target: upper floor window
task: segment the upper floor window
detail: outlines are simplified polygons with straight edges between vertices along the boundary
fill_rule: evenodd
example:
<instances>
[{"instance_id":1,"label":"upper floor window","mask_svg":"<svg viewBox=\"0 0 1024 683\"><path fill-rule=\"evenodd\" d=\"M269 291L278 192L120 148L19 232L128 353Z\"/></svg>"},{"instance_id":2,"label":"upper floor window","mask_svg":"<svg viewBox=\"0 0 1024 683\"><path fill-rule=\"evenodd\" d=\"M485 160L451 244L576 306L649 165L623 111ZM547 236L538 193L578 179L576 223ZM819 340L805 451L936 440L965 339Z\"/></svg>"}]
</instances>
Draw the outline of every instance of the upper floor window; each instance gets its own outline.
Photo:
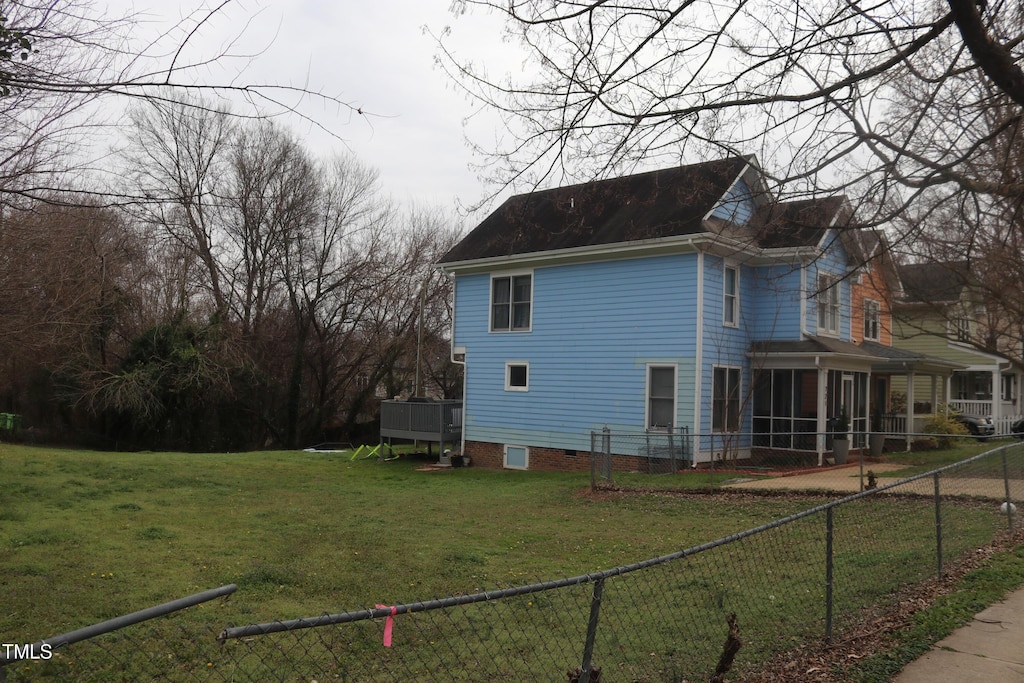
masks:
<instances>
[{"instance_id":1,"label":"upper floor window","mask_svg":"<svg viewBox=\"0 0 1024 683\"><path fill-rule=\"evenodd\" d=\"M739 316L739 277L738 270L735 266L727 265L724 268L723 297L723 324L729 326L738 326Z\"/></svg>"},{"instance_id":2,"label":"upper floor window","mask_svg":"<svg viewBox=\"0 0 1024 683\"><path fill-rule=\"evenodd\" d=\"M838 279L830 274L819 273L817 281L817 307L818 329L819 333L824 333L838 335L840 324L840 289Z\"/></svg>"},{"instance_id":3,"label":"upper floor window","mask_svg":"<svg viewBox=\"0 0 1024 683\"><path fill-rule=\"evenodd\" d=\"M527 331L531 329L532 318L531 314L532 298L532 274L527 274L510 276L494 277L491 282L491 318L490 327L491 331Z\"/></svg>"},{"instance_id":4,"label":"upper floor window","mask_svg":"<svg viewBox=\"0 0 1024 683\"><path fill-rule=\"evenodd\" d=\"M880 306L877 301L869 300L865 300L863 306L864 323L863 334L864 340L879 341L880 317Z\"/></svg>"},{"instance_id":5,"label":"upper floor window","mask_svg":"<svg viewBox=\"0 0 1024 683\"><path fill-rule=\"evenodd\" d=\"M971 342L971 320L967 317L957 317L952 322L953 332L957 341L964 342Z\"/></svg>"}]
</instances>

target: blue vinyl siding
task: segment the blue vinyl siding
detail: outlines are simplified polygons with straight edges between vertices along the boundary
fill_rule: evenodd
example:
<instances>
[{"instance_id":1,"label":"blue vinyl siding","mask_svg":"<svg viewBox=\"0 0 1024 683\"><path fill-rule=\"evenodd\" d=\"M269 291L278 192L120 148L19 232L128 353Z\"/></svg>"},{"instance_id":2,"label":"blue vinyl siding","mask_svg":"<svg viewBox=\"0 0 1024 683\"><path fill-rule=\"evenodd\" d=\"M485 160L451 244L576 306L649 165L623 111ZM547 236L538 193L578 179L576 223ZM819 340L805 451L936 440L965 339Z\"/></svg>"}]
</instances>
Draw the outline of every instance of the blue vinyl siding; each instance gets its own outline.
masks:
<instances>
[{"instance_id":1,"label":"blue vinyl siding","mask_svg":"<svg viewBox=\"0 0 1024 683\"><path fill-rule=\"evenodd\" d=\"M723 278L725 259L707 255L704 260L705 269L704 292L704 321L703 364L701 372L701 418L700 433L711 432L713 372L715 365L741 368L741 395L749 389L749 363L750 329L756 326L757 310L749 296L755 292L752 268L735 265L740 269L740 321L738 327L723 326ZM742 411L740 432L749 432L748 411Z\"/></svg>"},{"instance_id":2,"label":"blue vinyl siding","mask_svg":"<svg viewBox=\"0 0 1024 683\"><path fill-rule=\"evenodd\" d=\"M799 266L785 265L758 267L753 275L748 304L756 313L752 320L751 339L756 340L799 340L801 336L801 270Z\"/></svg>"},{"instance_id":3,"label":"blue vinyl siding","mask_svg":"<svg viewBox=\"0 0 1024 683\"><path fill-rule=\"evenodd\" d=\"M848 277L847 252L833 230L824 239L825 253L808 266L806 283L807 291L807 331L811 334L829 334L818 329L818 300L816 296L818 287L818 277L820 273L826 273L832 277L840 279L839 288L840 288L839 301L840 307L839 338L848 341L851 337L851 295L850 282Z\"/></svg>"},{"instance_id":4,"label":"blue vinyl siding","mask_svg":"<svg viewBox=\"0 0 1024 683\"><path fill-rule=\"evenodd\" d=\"M751 191L747 183L742 179L738 179L725 195L722 200L712 212L712 216L735 223L744 225L749 222L755 209L755 205Z\"/></svg>"},{"instance_id":5,"label":"blue vinyl siding","mask_svg":"<svg viewBox=\"0 0 1024 683\"><path fill-rule=\"evenodd\" d=\"M696 256L691 254L534 269L532 332L523 333L489 333L488 324L490 274L457 277L455 344L467 348L465 436L466 440L589 450L589 431L606 425L618 429L643 430L648 363L677 365L677 426L693 422L693 384L696 348ZM511 360L530 362L529 392L504 391L505 362Z\"/></svg>"},{"instance_id":6,"label":"blue vinyl siding","mask_svg":"<svg viewBox=\"0 0 1024 683\"><path fill-rule=\"evenodd\" d=\"M527 332L489 332L490 279L501 272L457 276L454 345L466 347L465 439L473 441L589 451L589 432L604 426L623 431L642 431L645 427L648 365L672 365L677 369L676 424L706 434L711 431L714 367L735 367L741 370L741 432L751 432L750 412L745 400L751 390L750 345L753 340L800 340L802 322L810 334L817 334L817 300L813 297L819 270L845 277L847 256L839 240L832 240L826 254L808 265L751 266L729 261L739 272L739 321L735 327L723 324L724 259L710 255L683 254L544 267L533 269L532 328ZM505 391L505 369L507 361L529 362L529 391ZM840 285L841 339L850 337L850 283L844 279ZM703 263L703 298L698 302L698 266ZM692 424L699 411L700 425ZM698 329L704 334L698 346ZM803 322L800 303L805 301Z\"/></svg>"}]
</instances>

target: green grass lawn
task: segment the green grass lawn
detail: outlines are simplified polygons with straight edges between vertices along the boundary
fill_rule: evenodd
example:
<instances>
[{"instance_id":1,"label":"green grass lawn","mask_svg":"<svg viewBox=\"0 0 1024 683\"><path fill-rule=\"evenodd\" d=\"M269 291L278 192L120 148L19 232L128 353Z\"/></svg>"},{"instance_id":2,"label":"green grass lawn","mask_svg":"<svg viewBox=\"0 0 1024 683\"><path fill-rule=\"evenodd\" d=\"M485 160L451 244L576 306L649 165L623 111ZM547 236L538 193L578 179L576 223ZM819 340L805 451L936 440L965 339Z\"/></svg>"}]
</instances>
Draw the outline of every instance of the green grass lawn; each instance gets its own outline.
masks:
<instances>
[{"instance_id":1,"label":"green grass lawn","mask_svg":"<svg viewBox=\"0 0 1024 683\"><path fill-rule=\"evenodd\" d=\"M889 453L883 456L883 462L906 465L905 469L887 472L882 475L887 478L904 478L962 461L1000 446L1019 443L1018 439L991 439L983 441L967 437L955 439L949 448L911 452L899 452Z\"/></svg>"},{"instance_id":2,"label":"green grass lawn","mask_svg":"<svg viewBox=\"0 0 1024 683\"><path fill-rule=\"evenodd\" d=\"M343 453L270 452L237 454L105 453L0 445L0 632L5 642L30 642L223 584L240 586L230 601L192 609L169 622L184 632L201 630L208 640L225 625L292 619L467 593L581 574L643 560L734 534L824 501L809 497L681 496L661 493L589 495L589 475L470 469L422 472L425 460L407 457L385 463L352 460ZM709 553L608 582L597 653L613 653L632 680L678 679L692 670L694 656L713 669L724 635L723 614L737 611L746 632L741 668L807 637L819 637L823 620L823 515ZM315 641L317 653L342 652L362 680L395 680L395 673L444 668L474 681L473 662L493 659L486 646L509 654L509 672L522 660L549 657L553 670L565 665L560 653L543 654L555 639L569 643L574 662L586 623L591 586L405 619L400 632L407 646L382 653L376 623L332 631L343 643ZM932 571L928 545L934 524L932 502L870 500L837 513L836 605L842 611L885 598L895 587ZM950 510L949 529L958 529L958 540L948 540L947 552L986 542L1001 522L988 507ZM193 655L164 654L154 645L157 658L215 658L205 649ZM658 488L690 481L673 477L648 477ZM63 659L54 677L67 677L75 662ZM456 652L449 643L454 632L468 645ZM146 669L128 670L122 680L143 676ZM449 655L439 655L435 642L445 642ZM241 669L268 665L246 660ZM94 680L111 680L105 670ZM47 672L44 665L25 674Z\"/></svg>"},{"instance_id":3,"label":"green grass lawn","mask_svg":"<svg viewBox=\"0 0 1024 683\"><path fill-rule=\"evenodd\" d=\"M0 562L6 570L0 578L5 597L0 632L19 640L43 637L219 585L237 583L236 607L254 621L293 618L387 602L394 603L585 573L641 560L740 531L806 506L806 501L771 500L713 503L648 496L599 501L586 495L588 475L462 469L420 473L425 460L351 461L344 454L273 452L237 454L111 453L0 446Z\"/></svg>"}]
</instances>

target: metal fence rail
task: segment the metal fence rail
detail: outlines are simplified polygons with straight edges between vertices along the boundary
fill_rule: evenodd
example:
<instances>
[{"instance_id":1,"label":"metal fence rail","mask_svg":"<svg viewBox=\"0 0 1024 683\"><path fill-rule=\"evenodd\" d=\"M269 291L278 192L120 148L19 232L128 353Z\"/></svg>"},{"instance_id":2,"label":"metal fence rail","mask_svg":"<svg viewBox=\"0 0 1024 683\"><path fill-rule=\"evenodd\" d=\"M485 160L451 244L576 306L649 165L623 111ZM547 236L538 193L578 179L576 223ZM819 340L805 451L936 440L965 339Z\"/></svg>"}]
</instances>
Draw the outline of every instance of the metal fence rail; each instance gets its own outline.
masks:
<instances>
[{"instance_id":1,"label":"metal fence rail","mask_svg":"<svg viewBox=\"0 0 1024 683\"><path fill-rule=\"evenodd\" d=\"M151 607L29 644L6 644L0 652L0 682L38 679L88 681L123 681L146 680L159 677L177 681L209 680L210 661L215 651L205 633L179 630L162 618L233 594L238 587L231 584ZM63 657L64 649L75 644L88 642L89 650L77 649L72 657ZM196 656L197 650L205 651L205 656ZM131 628L146 625L142 630Z\"/></svg>"},{"instance_id":2,"label":"metal fence rail","mask_svg":"<svg viewBox=\"0 0 1024 683\"><path fill-rule=\"evenodd\" d=\"M378 681L414 679L421 681L548 680L612 681L708 680L720 656L732 613L743 630L743 649L734 666L739 672L780 651L809 640L829 639L862 608L886 602L899 587L936 575L974 548L1015 527L1015 516L1000 504L1024 496L1024 448L1011 444L959 463L812 507L805 511L721 539L642 562L576 577L425 602L398 604L312 618L228 628L220 636L235 670L251 677L236 680L292 680L295 670L311 678L338 676L343 680ZM985 482L992 497L977 494L976 483ZM778 615L803 615L781 620Z\"/></svg>"},{"instance_id":3,"label":"metal fence rail","mask_svg":"<svg viewBox=\"0 0 1024 683\"><path fill-rule=\"evenodd\" d=\"M38 643L63 644L49 662L13 662L0 669L0 679L101 681L158 680L175 681L566 681L651 681L708 680L720 659L733 617L742 631L742 644L728 678L737 681L772 657L807 642L829 641L854 624L863 608L887 604L901 587L945 573L951 565L993 539L1020 530L1014 507L1024 501L1024 447L1012 443L960 462L834 500L821 495L807 510L703 544L639 562L579 576L419 602L402 602L293 620L215 628L207 617L230 620L222 608L198 621L176 620L174 610L232 592L232 585ZM710 516L716 504L740 504L724 496L701 498Z\"/></svg>"}]
</instances>

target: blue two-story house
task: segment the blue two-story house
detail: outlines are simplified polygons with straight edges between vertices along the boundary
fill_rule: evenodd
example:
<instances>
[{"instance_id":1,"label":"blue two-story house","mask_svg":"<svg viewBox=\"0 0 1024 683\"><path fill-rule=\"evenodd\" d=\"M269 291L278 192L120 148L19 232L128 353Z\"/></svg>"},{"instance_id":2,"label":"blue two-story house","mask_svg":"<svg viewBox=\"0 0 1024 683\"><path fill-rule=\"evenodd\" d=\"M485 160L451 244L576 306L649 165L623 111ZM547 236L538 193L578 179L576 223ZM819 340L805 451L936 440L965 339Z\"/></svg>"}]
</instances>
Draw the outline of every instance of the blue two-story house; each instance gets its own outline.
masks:
<instances>
[{"instance_id":1,"label":"blue two-story house","mask_svg":"<svg viewBox=\"0 0 1024 683\"><path fill-rule=\"evenodd\" d=\"M642 433L684 428L691 436L693 465L724 457L746 459L756 450L798 451L821 463L830 449L829 420L845 409L853 429L864 432L869 411L868 375L877 358L850 342L850 275L854 271L847 238L848 204L842 197L779 203L766 192L760 169L752 157L731 158L515 196L503 203L444 257L439 266L455 279L453 359L465 364L463 451L475 464L494 467L549 469L587 469L592 430Z\"/></svg>"}]
</instances>

